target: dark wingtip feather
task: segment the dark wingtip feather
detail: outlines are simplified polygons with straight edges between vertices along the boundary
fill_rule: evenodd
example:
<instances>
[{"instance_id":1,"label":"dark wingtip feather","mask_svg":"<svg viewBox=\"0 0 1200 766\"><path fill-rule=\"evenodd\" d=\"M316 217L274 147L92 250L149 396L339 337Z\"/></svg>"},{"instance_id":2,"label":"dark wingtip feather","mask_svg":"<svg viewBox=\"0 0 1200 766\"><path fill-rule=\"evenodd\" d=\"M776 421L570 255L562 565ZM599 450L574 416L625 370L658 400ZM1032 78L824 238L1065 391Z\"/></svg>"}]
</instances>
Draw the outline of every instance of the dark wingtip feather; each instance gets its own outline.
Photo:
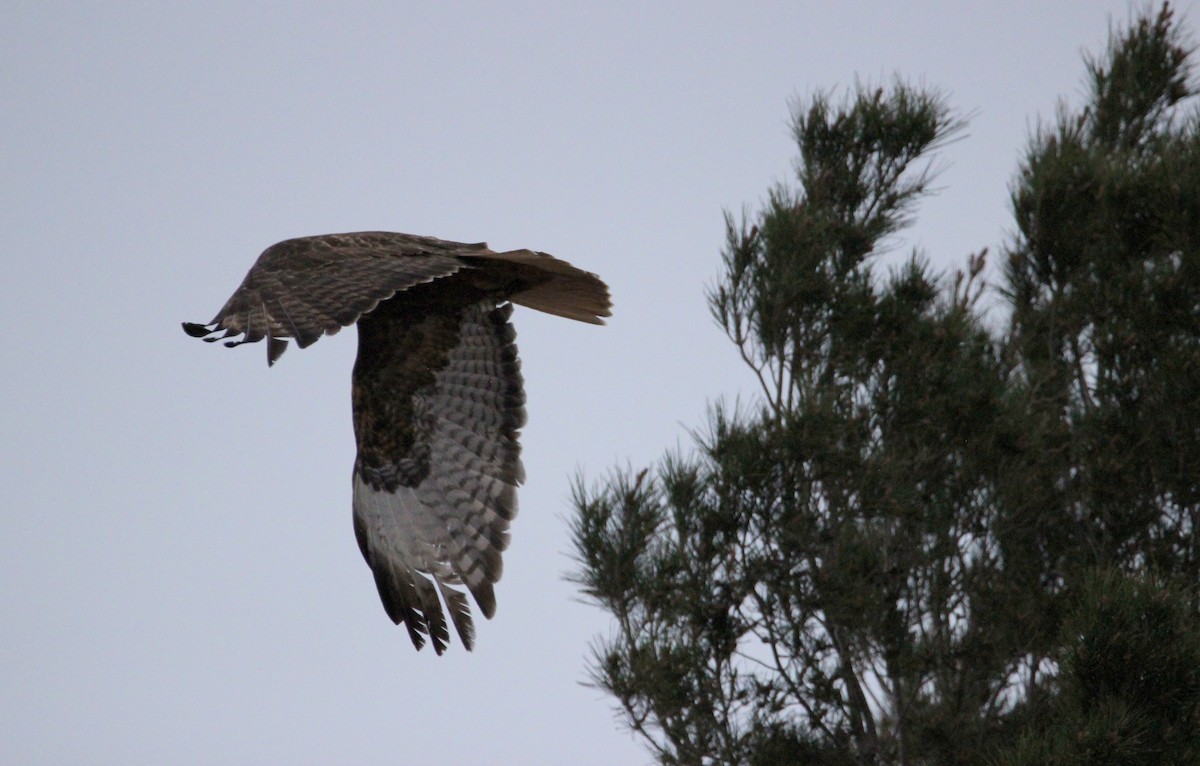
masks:
<instances>
[{"instance_id":1,"label":"dark wingtip feather","mask_svg":"<svg viewBox=\"0 0 1200 766\"><path fill-rule=\"evenodd\" d=\"M488 619L492 619L495 613L496 608L496 604L493 585L490 582L484 581L469 589L482 614Z\"/></svg>"},{"instance_id":2,"label":"dark wingtip feather","mask_svg":"<svg viewBox=\"0 0 1200 766\"><path fill-rule=\"evenodd\" d=\"M425 643L424 634L419 630L413 621L405 620L393 620L398 624L403 623L416 650L419 651L424 647Z\"/></svg>"},{"instance_id":3,"label":"dark wingtip feather","mask_svg":"<svg viewBox=\"0 0 1200 766\"><path fill-rule=\"evenodd\" d=\"M384 610L394 624L404 626L416 650L421 650L425 644L425 635L428 629L422 615L411 607L403 598L400 590L395 587L390 579L390 571L382 567L377 568L368 555L367 560L371 567ZM356 533L360 527L356 518Z\"/></svg>"},{"instance_id":4,"label":"dark wingtip feather","mask_svg":"<svg viewBox=\"0 0 1200 766\"><path fill-rule=\"evenodd\" d=\"M215 331L204 324L187 322L183 322L182 326L185 332L192 337L203 338Z\"/></svg>"},{"instance_id":5,"label":"dark wingtip feather","mask_svg":"<svg viewBox=\"0 0 1200 766\"><path fill-rule=\"evenodd\" d=\"M436 583L449 611L452 622L467 652L473 650L475 636L473 622L471 618L470 609L466 596L462 593L446 586L438 579Z\"/></svg>"},{"instance_id":6,"label":"dark wingtip feather","mask_svg":"<svg viewBox=\"0 0 1200 766\"><path fill-rule=\"evenodd\" d=\"M288 345L287 341L283 339L270 336L268 339L267 349L268 365L272 366L286 350Z\"/></svg>"}]
</instances>

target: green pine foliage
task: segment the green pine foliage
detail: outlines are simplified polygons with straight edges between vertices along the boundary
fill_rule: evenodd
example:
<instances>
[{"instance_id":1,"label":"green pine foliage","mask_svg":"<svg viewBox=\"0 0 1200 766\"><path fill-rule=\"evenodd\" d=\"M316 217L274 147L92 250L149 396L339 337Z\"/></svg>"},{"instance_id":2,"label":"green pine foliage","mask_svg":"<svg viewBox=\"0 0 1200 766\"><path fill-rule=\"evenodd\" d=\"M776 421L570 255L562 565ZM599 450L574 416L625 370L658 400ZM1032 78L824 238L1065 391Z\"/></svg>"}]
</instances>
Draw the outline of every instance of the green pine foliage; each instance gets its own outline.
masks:
<instances>
[{"instance_id":1,"label":"green pine foliage","mask_svg":"<svg viewBox=\"0 0 1200 766\"><path fill-rule=\"evenodd\" d=\"M1158 582L1145 575L1131 576L1107 570L1094 573L1085 578L1077 603L1068 613L1061 630L1065 640L1058 654L1061 664L1056 693L1043 708L1041 717L1027 725L1018 739L997 754L998 766L1085 766L1091 764L1188 764L1200 762L1200 631L1197 626L1193 594L1167 582Z\"/></svg>"},{"instance_id":2,"label":"green pine foliage","mask_svg":"<svg viewBox=\"0 0 1200 766\"><path fill-rule=\"evenodd\" d=\"M940 94L898 81L886 88L859 88L842 101L822 93L794 110L797 185L772 189L762 211L728 219L723 276L707 295L711 311L761 385L751 406L714 405L689 454L669 454L647 469L619 471L593 487L577 481L573 527L579 587L616 620L614 632L594 645L591 681L615 697L624 720L664 764L975 764L1200 762L1200 630L1195 589L1200 571L1195 525L1200 509L1200 123L1186 105L1191 94L1189 49L1168 5L1116 32L1104 57L1089 61L1090 102L1034 136L1013 189L1016 233L1002 255L1002 284L989 292L984 251L950 277L933 273L917 252L888 268L878 263L928 190L937 148L960 134L963 124ZM998 295L1010 321L997 332L983 319L982 296Z\"/></svg>"}]
</instances>

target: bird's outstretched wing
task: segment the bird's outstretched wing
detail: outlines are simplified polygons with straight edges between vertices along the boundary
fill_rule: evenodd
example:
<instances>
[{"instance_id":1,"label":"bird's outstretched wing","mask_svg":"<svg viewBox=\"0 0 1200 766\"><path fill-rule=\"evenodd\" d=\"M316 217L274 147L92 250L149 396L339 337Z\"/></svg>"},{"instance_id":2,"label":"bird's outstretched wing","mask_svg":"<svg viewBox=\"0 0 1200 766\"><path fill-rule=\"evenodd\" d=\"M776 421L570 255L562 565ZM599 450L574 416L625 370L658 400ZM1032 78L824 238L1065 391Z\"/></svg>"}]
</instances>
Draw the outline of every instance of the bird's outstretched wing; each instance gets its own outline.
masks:
<instances>
[{"instance_id":1,"label":"bird's outstretched wing","mask_svg":"<svg viewBox=\"0 0 1200 766\"><path fill-rule=\"evenodd\" d=\"M231 346L268 339L268 361L274 363L292 337L303 347L356 321L359 325L359 349L353 376L353 411L358 452L353 475L354 526L360 549L371 568L386 611L396 624L404 623L417 649L429 639L439 655L450 641L445 610L466 648L472 648L474 629L464 587L489 619L495 611L494 584L501 575L501 554L507 545L509 524L517 510L516 487L524 480L517 439L525 418L524 395L508 301L596 325L611 313L608 289L598 277L544 253L527 250L493 252L484 244L467 244L389 232L364 232L292 239L266 249L238 289L209 324L183 324L188 334Z\"/></svg>"},{"instance_id":2,"label":"bird's outstretched wing","mask_svg":"<svg viewBox=\"0 0 1200 766\"><path fill-rule=\"evenodd\" d=\"M294 338L302 349L326 334L334 334L401 290L453 274L464 267L458 256L487 249L485 244L472 245L410 235L381 232L363 232L298 238L280 242L264 251L245 277L241 285L208 324L184 323L185 332L208 341L225 340L228 347L268 339L268 363L273 364L286 349L288 338ZM221 337L205 337L222 330Z\"/></svg>"},{"instance_id":3,"label":"bird's outstretched wing","mask_svg":"<svg viewBox=\"0 0 1200 766\"><path fill-rule=\"evenodd\" d=\"M414 302L390 301L360 321L360 344L353 377L353 404L358 452L354 472L354 522L360 549L372 569L385 609L394 622L404 624L418 649L427 635L439 655L447 645L448 630L439 595L464 645L471 649L475 632L464 592L452 586L464 585L487 618L495 612L493 585L502 575L501 552L507 547L509 523L517 512L516 487L524 480L517 437L525 420L524 395L509 304L471 294L472 302L464 303L460 287L450 282L426 288Z\"/></svg>"}]
</instances>

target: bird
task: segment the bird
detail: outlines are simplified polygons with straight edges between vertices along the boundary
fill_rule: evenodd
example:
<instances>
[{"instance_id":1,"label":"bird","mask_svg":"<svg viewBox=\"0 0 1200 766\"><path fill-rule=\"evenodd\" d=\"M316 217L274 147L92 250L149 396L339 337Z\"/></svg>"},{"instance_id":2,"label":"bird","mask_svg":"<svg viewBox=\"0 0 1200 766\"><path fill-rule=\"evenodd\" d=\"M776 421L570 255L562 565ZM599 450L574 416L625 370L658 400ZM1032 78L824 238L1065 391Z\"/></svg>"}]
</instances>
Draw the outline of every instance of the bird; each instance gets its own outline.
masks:
<instances>
[{"instance_id":1,"label":"bird","mask_svg":"<svg viewBox=\"0 0 1200 766\"><path fill-rule=\"evenodd\" d=\"M510 317L515 304L586 323L601 324L612 314L609 287L598 276L545 253L525 249L495 252L484 243L463 243L416 235L371 231L299 237L274 244L261 254L231 297L209 323L182 322L186 334L231 347L266 340L268 366L278 361L292 339L302 348L356 323L359 346L352 373L352 413L357 452L352 471L353 526L360 551L369 566L386 613L397 626L403 624L417 651L429 641L440 656L451 641L446 614L467 651L474 649L475 629L467 592L486 619L494 617L495 591L517 506L516 488L525 481L518 437L526 419L524 386Z\"/></svg>"}]
</instances>

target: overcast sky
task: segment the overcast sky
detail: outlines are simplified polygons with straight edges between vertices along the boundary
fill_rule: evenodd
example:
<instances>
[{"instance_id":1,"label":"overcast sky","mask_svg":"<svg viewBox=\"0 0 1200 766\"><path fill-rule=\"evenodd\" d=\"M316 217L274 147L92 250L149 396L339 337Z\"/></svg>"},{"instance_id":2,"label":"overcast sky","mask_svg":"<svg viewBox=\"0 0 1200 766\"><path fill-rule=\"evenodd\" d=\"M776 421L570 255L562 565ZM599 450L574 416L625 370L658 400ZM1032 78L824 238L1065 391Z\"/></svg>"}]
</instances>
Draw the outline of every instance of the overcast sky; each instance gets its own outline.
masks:
<instances>
[{"instance_id":1,"label":"overcast sky","mask_svg":"<svg viewBox=\"0 0 1200 766\"><path fill-rule=\"evenodd\" d=\"M819 90L901 77L942 89L971 120L966 137L941 151L945 173L892 259L917 246L939 267L952 267L985 245L997 250L1009 232L1008 187L1030 132L1061 98L1081 99L1084 50L1101 51L1110 23L1128 19L1125 0L725 3L88 3L5 0L0 28L0 372L0 753L7 764L505 763L644 764L652 759L617 723L608 697L582 684L590 642L610 625L562 576L572 568L566 524L572 475L601 478L614 466L642 466L681 444L715 398L753 394L751 379L709 316L702 292L718 273L724 211L758 205L772 184L791 179L790 102ZM348 389L355 334L343 333L267 368L262 344L230 351L186 338L178 322L210 320L263 248L289 236L376 228L548 251L605 277L614 292L614 318L599 329L519 308L515 315L529 399L523 451L527 475L493 621L479 621L476 651L419 652L385 616L351 530L350 472L354 454Z\"/></svg>"}]
</instances>

